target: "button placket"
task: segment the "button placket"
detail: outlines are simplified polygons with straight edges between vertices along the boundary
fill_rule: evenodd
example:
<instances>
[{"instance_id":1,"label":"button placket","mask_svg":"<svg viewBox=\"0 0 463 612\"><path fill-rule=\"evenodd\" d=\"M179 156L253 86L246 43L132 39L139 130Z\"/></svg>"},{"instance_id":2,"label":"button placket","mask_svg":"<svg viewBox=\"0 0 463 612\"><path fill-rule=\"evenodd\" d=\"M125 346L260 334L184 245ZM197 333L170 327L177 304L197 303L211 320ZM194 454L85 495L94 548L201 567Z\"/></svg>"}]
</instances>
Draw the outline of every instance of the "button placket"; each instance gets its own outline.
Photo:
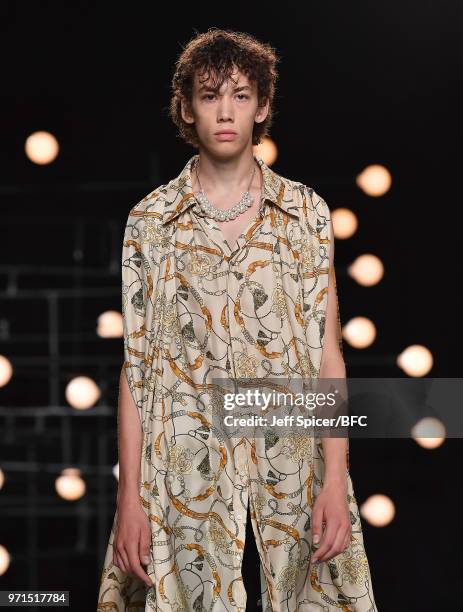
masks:
<instances>
[{"instance_id":1,"label":"button placket","mask_svg":"<svg viewBox=\"0 0 463 612\"><path fill-rule=\"evenodd\" d=\"M232 256L228 262L227 281L227 304L228 320L230 344L230 359L232 371L232 376L236 379L236 374L234 358L235 348L235 338L237 335L235 332L234 301L234 297L236 297L236 287L237 279L234 273L234 269L237 267L236 256Z\"/></svg>"},{"instance_id":2,"label":"button placket","mask_svg":"<svg viewBox=\"0 0 463 612\"><path fill-rule=\"evenodd\" d=\"M233 376L237 378L234 358L235 354L243 352L243 345L239 340L243 335L243 330L236 320L234 312L235 302L242 288L242 284L245 274L245 270L241 269L242 264L240 258L248 243L255 239L263 228L266 216L266 202L264 197L262 197L259 213L249 225L246 230L237 240L237 248L232 252L228 261L227 286L227 304L229 319L229 327L231 358L233 363ZM246 234L255 222L256 224L250 236L246 237ZM242 272L239 276L235 273ZM244 262L244 266L248 265Z\"/></svg>"}]
</instances>

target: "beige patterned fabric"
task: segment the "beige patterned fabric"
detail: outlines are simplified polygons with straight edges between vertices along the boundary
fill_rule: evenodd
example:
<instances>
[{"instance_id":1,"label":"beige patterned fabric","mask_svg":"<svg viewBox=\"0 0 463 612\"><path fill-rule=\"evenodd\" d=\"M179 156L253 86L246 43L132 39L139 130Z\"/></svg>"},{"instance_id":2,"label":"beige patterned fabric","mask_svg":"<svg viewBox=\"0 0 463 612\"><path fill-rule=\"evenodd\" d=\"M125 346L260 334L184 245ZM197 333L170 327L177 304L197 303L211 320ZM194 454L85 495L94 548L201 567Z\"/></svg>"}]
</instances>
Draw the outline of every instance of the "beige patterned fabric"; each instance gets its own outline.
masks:
<instances>
[{"instance_id":1,"label":"beige patterned fabric","mask_svg":"<svg viewBox=\"0 0 463 612\"><path fill-rule=\"evenodd\" d=\"M218 397L212 379L223 376L279 379L318 378L321 363L329 278L335 283L335 272L329 269L329 250L333 240L329 209L325 201L308 186L280 176L256 156L263 175L263 189L259 212L234 245L228 245L218 224L193 209L191 169L197 154L189 159L179 176L149 193L129 212L123 244L122 275L125 368L143 432L140 499L151 528L151 562L146 569L156 586L150 588L112 564L115 514L100 583L98 611L215 612L245 612L246 598L241 573L248 502L261 561L260 568L263 612L376 611L358 508L348 470L348 500L353 533L348 549L327 562L312 565L311 510L323 483L324 459L321 438L268 431L265 436L235 440L219 435L212 424ZM341 348L340 322L338 309L338 335Z\"/></svg>"}]
</instances>

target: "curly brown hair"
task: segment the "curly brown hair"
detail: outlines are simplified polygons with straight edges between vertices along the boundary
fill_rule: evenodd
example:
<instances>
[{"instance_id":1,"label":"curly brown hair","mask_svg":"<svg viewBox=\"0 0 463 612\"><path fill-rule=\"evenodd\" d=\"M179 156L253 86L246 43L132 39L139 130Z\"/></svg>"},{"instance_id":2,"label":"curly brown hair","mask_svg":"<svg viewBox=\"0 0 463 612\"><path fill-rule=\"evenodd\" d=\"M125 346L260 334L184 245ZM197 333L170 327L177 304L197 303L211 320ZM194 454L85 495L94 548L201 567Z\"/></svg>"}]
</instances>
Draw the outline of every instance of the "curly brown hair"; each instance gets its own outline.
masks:
<instances>
[{"instance_id":1,"label":"curly brown hair","mask_svg":"<svg viewBox=\"0 0 463 612\"><path fill-rule=\"evenodd\" d=\"M212 88L219 90L224 81L228 81L236 68L248 77L250 82L257 84L258 100L259 107L264 106L267 99L269 100L269 109L266 119L260 123L254 122L252 138L252 145L258 145L263 137L267 135L275 114L273 104L278 74L276 66L280 59L272 46L259 40L247 33L221 29L213 27L202 33L196 33L184 48L175 65L176 67L171 84L172 93L168 109L168 114L178 128L178 136L197 149L199 144L195 125L186 123L181 116L181 97L185 99L188 106L191 107L194 78L197 70L200 75L206 74L212 80Z\"/></svg>"}]
</instances>

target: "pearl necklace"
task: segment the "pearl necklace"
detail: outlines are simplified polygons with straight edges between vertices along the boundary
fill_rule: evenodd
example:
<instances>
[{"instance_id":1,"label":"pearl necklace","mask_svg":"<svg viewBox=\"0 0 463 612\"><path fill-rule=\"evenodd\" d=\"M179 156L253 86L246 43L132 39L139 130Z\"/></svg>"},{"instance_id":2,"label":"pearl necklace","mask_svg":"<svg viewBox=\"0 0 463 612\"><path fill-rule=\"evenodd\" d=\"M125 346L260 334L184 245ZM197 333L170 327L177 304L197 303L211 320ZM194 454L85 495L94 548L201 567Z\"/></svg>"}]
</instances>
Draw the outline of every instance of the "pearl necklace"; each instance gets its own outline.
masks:
<instances>
[{"instance_id":1,"label":"pearl necklace","mask_svg":"<svg viewBox=\"0 0 463 612\"><path fill-rule=\"evenodd\" d=\"M197 170L199 163L199 157L195 163L195 170L198 183L200 190L196 196L199 203L199 207L207 217L211 218L217 221L229 221L234 219L247 210L247 208L251 206L254 200L249 191L255 174L256 166L254 163L254 168L248 188L238 203L228 209L219 209L210 203L202 188ZM195 205L196 212L199 212L197 205Z\"/></svg>"}]
</instances>

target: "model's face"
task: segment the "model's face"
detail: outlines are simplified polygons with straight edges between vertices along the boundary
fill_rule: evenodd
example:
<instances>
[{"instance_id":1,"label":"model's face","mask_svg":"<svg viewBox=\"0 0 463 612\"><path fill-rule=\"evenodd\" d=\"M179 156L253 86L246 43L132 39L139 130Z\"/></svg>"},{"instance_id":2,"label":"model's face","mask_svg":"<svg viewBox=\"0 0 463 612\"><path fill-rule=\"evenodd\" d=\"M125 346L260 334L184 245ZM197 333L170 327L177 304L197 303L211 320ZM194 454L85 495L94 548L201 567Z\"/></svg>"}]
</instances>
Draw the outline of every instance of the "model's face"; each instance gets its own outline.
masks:
<instances>
[{"instance_id":1,"label":"model's face","mask_svg":"<svg viewBox=\"0 0 463 612\"><path fill-rule=\"evenodd\" d=\"M182 116L185 121L195 125L198 137L202 145L209 150L219 153L231 154L243 149L252 143L252 134L254 123L264 121L268 113L268 100L264 107L258 107L257 86L249 81L248 77L235 68L230 80L223 83L219 91L212 90L213 84L211 80L205 81L205 76L196 73L193 88L191 110L182 100ZM223 130L232 130L236 134L221 135L217 133Z\"/></svg>"}]
</instances>

